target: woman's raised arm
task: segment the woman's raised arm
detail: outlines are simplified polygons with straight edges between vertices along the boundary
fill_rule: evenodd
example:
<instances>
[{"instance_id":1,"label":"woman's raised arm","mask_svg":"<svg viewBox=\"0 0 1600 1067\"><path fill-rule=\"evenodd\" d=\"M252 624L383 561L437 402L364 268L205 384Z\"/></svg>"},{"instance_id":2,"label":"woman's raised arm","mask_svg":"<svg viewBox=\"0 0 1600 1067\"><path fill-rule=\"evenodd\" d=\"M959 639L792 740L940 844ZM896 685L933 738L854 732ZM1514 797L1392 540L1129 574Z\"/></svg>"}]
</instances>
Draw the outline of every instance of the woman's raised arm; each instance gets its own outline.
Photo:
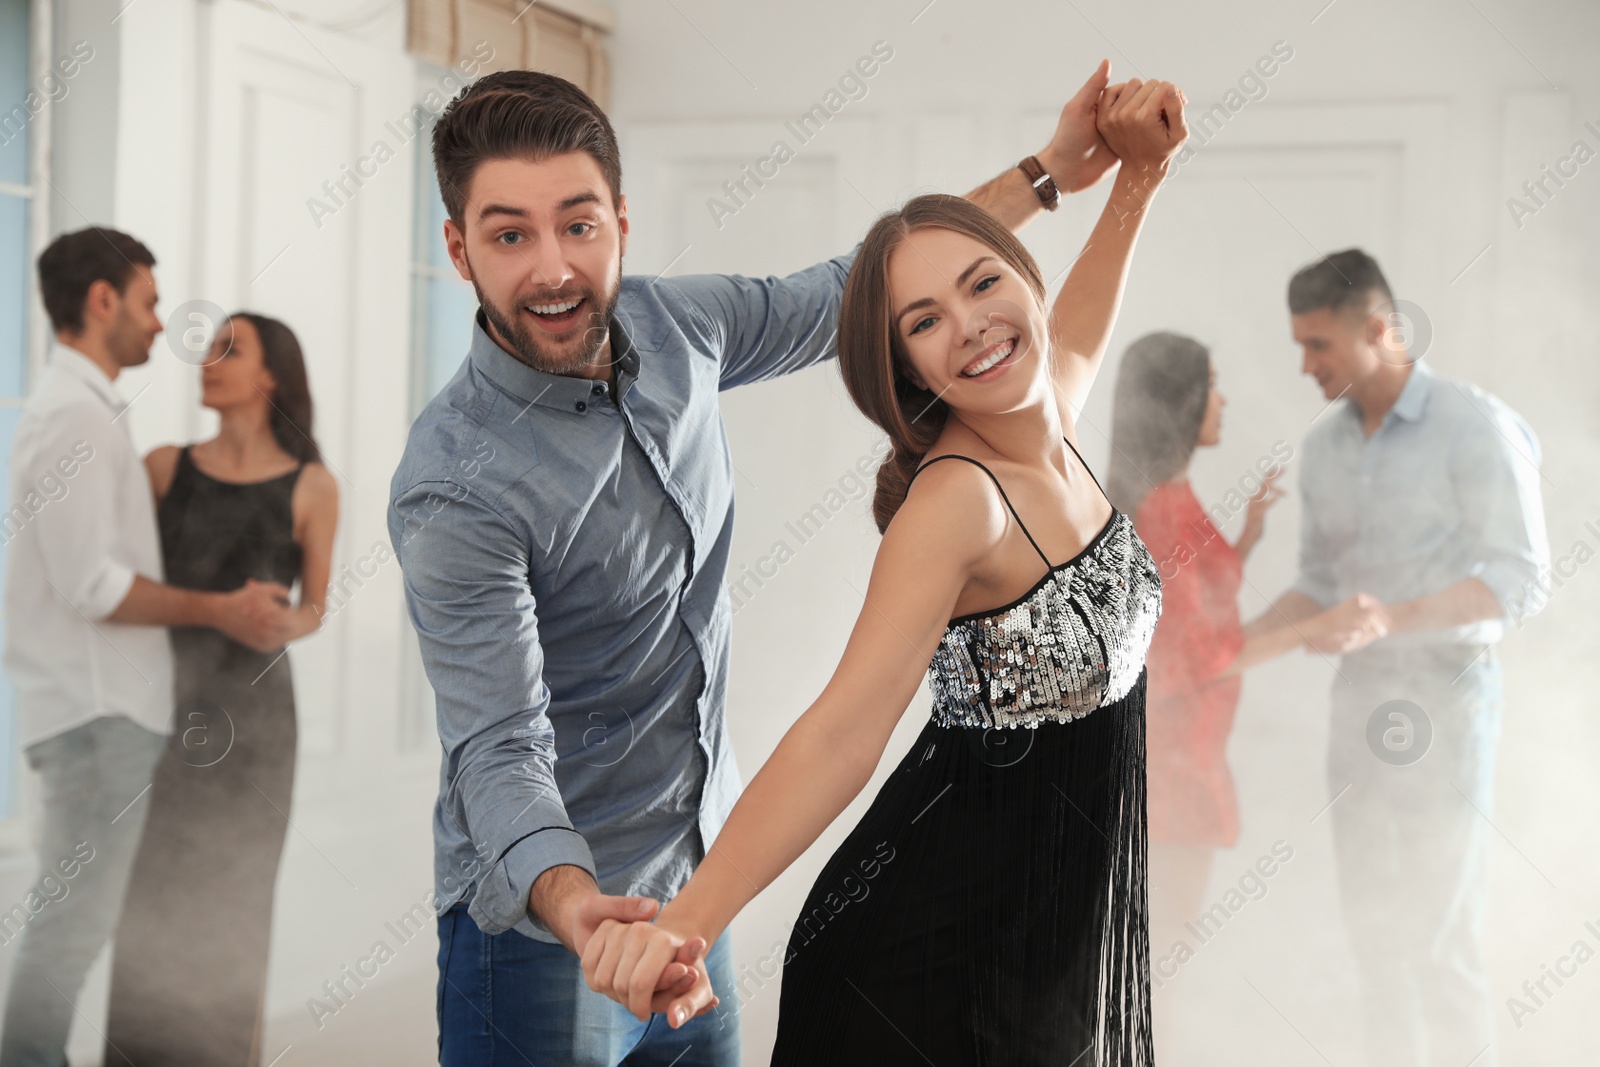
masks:
<instances>
[{"instance_id":1,"label":"woman's raised arm","mask_svg":"<svg viewBox=\"0 0 1600 1067\"><path fill-rule=\"evenodd\" d=\"M1004 536L1006 515L983 476L966 464L939 464L922 474L887 528L874 563L863 606L839 664L823 692L788 731L742 795L689 883L661 912L655 923L603 923L581 952L589 986L622 1002L642 1021L653 1011L666 1011L674 1029L710 1004L712 993L701 958L693 960L699 978L689 992L673 1000L673 990L657 992L663 970L676 959L687 964L678 951L694 937L711 946L740 909L799 857L868 783L896 725L919 686L958 599L978 561ZM969 516L975 521L949 522L951 514Z\"/></svg>"},{"instance_id":2,"label":"woman's raised arm","mask_svg":"<svg viewBox=\"0 0 1600 1067\"><path fill-rule=\"evenodd\" d=\"M1134 80L1107 88L1100 102L1097 124L1102 136L1121 161L1103 212L1055 300L1049 318L1051 341L1056 353L1055 389L1064 427L1074 425L1103 358L1118 311L1134 245L1149 202L1167 175L1169 162L1187 136L1181 89L1162 81L1141 82Z\"/></svg>"}]
</instances>

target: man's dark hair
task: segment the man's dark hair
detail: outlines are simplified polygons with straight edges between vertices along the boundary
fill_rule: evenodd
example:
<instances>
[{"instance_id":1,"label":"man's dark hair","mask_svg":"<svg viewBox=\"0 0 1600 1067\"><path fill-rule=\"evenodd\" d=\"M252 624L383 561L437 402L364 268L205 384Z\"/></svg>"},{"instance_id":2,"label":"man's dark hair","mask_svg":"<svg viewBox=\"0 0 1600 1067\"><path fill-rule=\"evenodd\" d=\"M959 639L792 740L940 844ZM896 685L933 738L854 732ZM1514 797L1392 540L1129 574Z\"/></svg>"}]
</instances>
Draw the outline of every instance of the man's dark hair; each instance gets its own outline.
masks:
<instances>
[{"instance_id":1,"label":"man's dark hair","mask_svg":"<svg viewBox=\"0 0 1600 1067\"><path fill-rule=\"evenodd\" d=\"M1387 282L1376 261L1361 249L1351 248L1330 255L1297 271L1288 284L1288 303L1291 314L1302 314L1326 308L1337 313L1356 308L1366 310L1373 294L1378 294L1384 302L1392 303L1393 297Z\"/></svg>"},{"instance_id":2,"label":"man's dark hair","mask_svg":"<svg viewBox=\"0 0 1600 1067\"><path fill-rule=\"evenodd\" d=\"M40 255L37 262L41 297L55 332L79 333L84 328L83 311L88 292L93 283L100 280L108 281L120 293L124 293L138 266L154 267L156 260L147 247L132 236L110 228L91 227L57 237Z\"/></svg>"},{"instance_id":3,"label":"man's dark hair","mask_svg":"<svg viewBox=\"0 0 1600 1067\"><path fill-rule=\"evenodd\" d=\"M621 163L614 132L605 114L581 88L558 76L532 70L509 70L488 74L470 85L446 107L433 128L432 147L438 184L448 215L459 226L463 226L466 191L479 164L491 159L525 159L539 162L554 155L584 150L595 159L609 187L615 208L621 194Z\"/></svg>"}]
</instances>

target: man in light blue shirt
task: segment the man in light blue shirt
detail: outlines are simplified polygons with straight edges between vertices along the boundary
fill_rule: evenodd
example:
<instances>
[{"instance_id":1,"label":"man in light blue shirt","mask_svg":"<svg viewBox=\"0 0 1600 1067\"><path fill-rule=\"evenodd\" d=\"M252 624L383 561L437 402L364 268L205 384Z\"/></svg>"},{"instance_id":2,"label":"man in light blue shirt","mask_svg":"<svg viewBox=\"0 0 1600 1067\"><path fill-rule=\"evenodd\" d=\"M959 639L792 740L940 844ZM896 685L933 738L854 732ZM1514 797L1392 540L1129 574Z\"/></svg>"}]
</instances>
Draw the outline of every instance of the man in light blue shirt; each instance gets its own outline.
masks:
<instances>
[{"instance_id":1,"label":"man in light blue shirt","mask_svg":"<svg viewBox=\"0 0 1600 1067\"><path fill-rule=\"evenodd\" d=\"M1493 1013L1478 940L1487 900L1494 758L1501 717L1501 673L1495 647L1507 628L1542 608L1549 555L1541 502L1538 439L1525 421L1502 401L1475 386L1443 377L1406 349L1392 321L1396 305L1376 261L1355 248L1328 257L1297 272L1288 288L1293 335L1304 351L1303 367L1331 402L1307 434L1299 483L1303 506L1299 577L1253 628L1288 625L1355 595L1347 631L1321 646L1324 653L1342 655L1333 684L1328 779L1342 909L1359 970L1369 1064L1492 1067Z\"/></svg>"},{"instance_id":2,"label":"man in light blue shirt","mask_svg":"<svg viewBox=\"0 0 1600 1067\"><path fill-rule=\"evenodd\" d=\"M733 470L717 400L720 390L793 372L833 357L838 308L854 251L780 279L711 275L651 279L620 274L629 229L615 139L606 117L578 87L546 73L510 70L482 78L450 104L436 125L433 144L451 258L481 303L465 363L418 417L391 486L390 535L403 569L407 602L436 701L443 762L435 820L441 1063L732 1064L739 1060L733 1007L674 1029L655 1016L642 1019L586 986L576 954L601 921L648 918L687 881L741 791L724 720L732 606L724 582L732 533ZM1034 177L1014 168L968 195L1015 230L1056 199L1055 178L1069 192L1092 185L1114 161L1094 130L1094 105L1107 80L1104 65L1068 106ZM715 988L733 989L726 936L705 957Z\"/></svg>"}]
</instances>

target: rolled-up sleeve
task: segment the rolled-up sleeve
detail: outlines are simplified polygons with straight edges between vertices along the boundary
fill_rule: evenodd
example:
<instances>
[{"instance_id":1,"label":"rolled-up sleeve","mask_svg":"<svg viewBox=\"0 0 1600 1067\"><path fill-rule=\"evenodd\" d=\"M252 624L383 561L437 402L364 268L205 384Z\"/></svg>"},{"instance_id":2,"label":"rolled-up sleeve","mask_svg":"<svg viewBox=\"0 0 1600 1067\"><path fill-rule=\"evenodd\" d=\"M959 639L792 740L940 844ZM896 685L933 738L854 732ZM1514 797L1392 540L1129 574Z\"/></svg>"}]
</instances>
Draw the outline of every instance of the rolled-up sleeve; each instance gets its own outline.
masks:
<instances>
[{"instance_id":1,"label":"rolled-up sleeve","mask_svg":"<svg viewBox=\"0 0 1600 1067\"><path fill-rule=\"evenodd\" d=\"M424 667L436 696L437 724L445 759L444 807L447 815L484 855L493 857L468 903L468 913L486 934L502 933L525 918L542 927L528 907L529 890L541 873L556 865L577 865L595 876L595 863L588 843L573 827L555 781L555 734L548 714L550 694L543 677L544 663L525 541L510 521L463 485L429 481L397 494L388 516L391 541L401 564L408 610L417 633Z\"/></svg>"},{"instance_id":2,"label":"rolled-up sleeve","mask_svg":"<svg viewBox=\"0 0 1600 1067\"><path fill-rule=\"evenodd\" d=\"M795 372L835 356L840 300L860 244L849 252L783 277L758 278L740 275L698 274L663 280L660 284L684 303L679 325L687 333L696 334L701 344L721 357L719 388L723 390Z\"/></svg>"},{"instance_id":3,"label":"rolled-up sleeve","mask_svg":"<svg viewBox=\"0 0 1600 1067\"><path fill-rule=\"evenodd\" d=\"M112 614L127 596L137 572L116 554L122 538L117 511L118 495L126 491L109 457L115 448L128 448L124 431L112 423L101 407L85 407L82 411L65 412L43 427L17 462L17 490L27 495L12 503L32 509L28 498L37 497L40 503L33 521L45 579L74 609L90 620L102 620ZM62 464L76 464L71 480L62 477ZM160 574L146 576L159 581Z\"/></svg>"},{"instance_id":4,"label":"rolled-up sleeve","mask_svg":"<svg viewBox=\"0 0 1600 1067\"><path fill-rule=\"evenodd\" d=\"M1516 623L1540 611L1548 597L1549 549L1539 479L1541 452L1537 436L1524 420L1509 408L1495 401L1487 410L1479 406L1486 419L1469 421L1451 449L1451 475L1459 508L1473 548L1472 573L1494 593L1508 622Z\"/></svg>"}]
</instances>

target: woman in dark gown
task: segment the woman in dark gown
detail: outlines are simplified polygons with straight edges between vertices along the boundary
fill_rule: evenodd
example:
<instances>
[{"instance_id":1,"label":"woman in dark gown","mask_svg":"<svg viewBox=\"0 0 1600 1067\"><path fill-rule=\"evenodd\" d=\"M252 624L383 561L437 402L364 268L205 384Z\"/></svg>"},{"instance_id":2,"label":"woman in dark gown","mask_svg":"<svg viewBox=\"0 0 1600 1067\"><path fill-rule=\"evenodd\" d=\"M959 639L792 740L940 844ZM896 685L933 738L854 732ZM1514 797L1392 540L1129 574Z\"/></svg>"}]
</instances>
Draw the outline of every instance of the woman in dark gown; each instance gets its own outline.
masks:
<instances>
[{"instance_id":1,"label":"woman in dark gown","mask_svg":"<svg viewBox=\"0 0 1600 1067\"><path fill-rule=\"evenodd\" d=\"M108 1066L248 1067L257 1063L274 890L290 810L296 746L296 711L287 649L258 653L211 628L173 629L176 689L174 728L149 792L150 809L115 941L105 1061ZM325 605L338 492L312 438L311 404L300 346L286 325L261 316L239 312L220 328L202 372L202 403L220 412L219 435L192 447L158 448L145 460L151 475L168 582L177 586L223 592L255 580L302 587L299 602L283 619L284 644L315 630Z\"/></svg>"},{"instance_id":2,"label":"woman in dark gown","mask_svg":"<svg viewBox=\"0 0 1600 1067\"><path fill-rule=\"evenodd\" d=\"M1103 215L1050 311L1038 265L1013 235L980 208L955 196L919 196L877 221L864 240L842 297L838 361L855 404L888 434L894 449L879 471L873 514L883 535L860 616L835 675L750 783L692 879L652 923L603 923L582 951L587 980L640 1014L664 1010L672 1027L714 1001L700 957L742 906L801 854L869 781L895 724L926 673L933 693L932 717L860 822L819 874L787 944L774 1064L819 1064L1140 1065L1152 1063L1145 876L1144 656L1160 610L1160 575L1127 516L1112 507L1078 454L1075 423L1109 340L1136 232L1183 134L1181 94L1165 82L1109 87L1099 106L1098 129L1122 165ZM682 963L694 967L694 988L672 984Z\"/></svg>"}]
</instances>

